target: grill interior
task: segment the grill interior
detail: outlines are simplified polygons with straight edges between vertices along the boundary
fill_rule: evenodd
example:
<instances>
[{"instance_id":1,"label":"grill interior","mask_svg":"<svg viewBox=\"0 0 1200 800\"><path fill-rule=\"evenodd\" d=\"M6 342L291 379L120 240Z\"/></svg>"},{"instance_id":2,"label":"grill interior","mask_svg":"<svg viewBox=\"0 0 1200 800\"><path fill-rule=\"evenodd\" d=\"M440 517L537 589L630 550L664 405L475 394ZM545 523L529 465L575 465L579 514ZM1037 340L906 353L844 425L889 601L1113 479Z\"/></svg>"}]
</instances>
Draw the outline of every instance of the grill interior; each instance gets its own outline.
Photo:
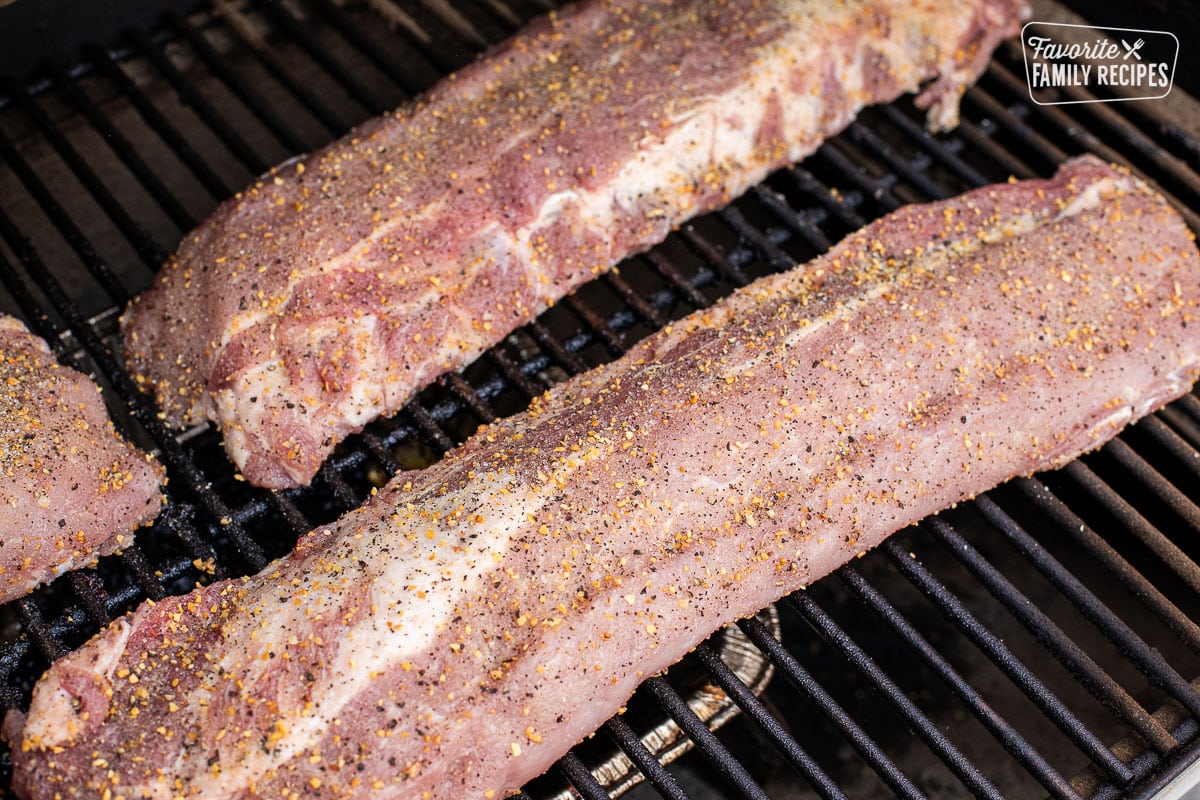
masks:
<instances>
[{"instance_id":1,"label":"grill interior","mask_svg":"<svg viewBox=\"0 0 1200 800\"><path fill-rule=\"evenodd\" d=\"M903 204L940 198L1007 177L1047 176L1068 156L1087 151L1128 165L1157 183L1200 232L1200 142L1153 102L1046 107L1030 104L1019 50L1005 47L963 102L963 123L949 135L929 136L908 102L873 109L799 166L778 172L727 209L696 221L553 308L460 374L443 377L400 413L344 443L307 490L267 493L238 480L210 428L169 432L120 367L116 315L183 235L222 200L278 161L322 145L359 122L400 104L550 6L536 1L214 0L211 8L189 15L175 13L0 84L0 305L50 341L60 359L96 376L122 432L159 454L169 470L169 504L126 551L0 608L0 705L22 709L46 665L140 602L186 592L198 583L254 572L289 549L302 533L358 505L395 470L425 465L489 420L517 411L554 382L616 357L642 336L762 275L811 258L848 233ZM643 780L627 797L1020 797L1150 797L1196 756L1200 740L1200 526L1200 400L1193 394L1141 422L1104 448L1055 473L1019 480L894 536L885 546L777 605L778 621L761 617L737 623L748 647L775 672L765 691L751 691L732 669L723 633L668 674L648 680L629 707L524 792L526 798L612 796L590 769L621 750ZM664 768L640 740L643 732L669 717L692 751ZM686 701L700 686L741 712L713 734ZM4 751L0 787L9 785L9 761Z\"/></svg>"}]
</instances>

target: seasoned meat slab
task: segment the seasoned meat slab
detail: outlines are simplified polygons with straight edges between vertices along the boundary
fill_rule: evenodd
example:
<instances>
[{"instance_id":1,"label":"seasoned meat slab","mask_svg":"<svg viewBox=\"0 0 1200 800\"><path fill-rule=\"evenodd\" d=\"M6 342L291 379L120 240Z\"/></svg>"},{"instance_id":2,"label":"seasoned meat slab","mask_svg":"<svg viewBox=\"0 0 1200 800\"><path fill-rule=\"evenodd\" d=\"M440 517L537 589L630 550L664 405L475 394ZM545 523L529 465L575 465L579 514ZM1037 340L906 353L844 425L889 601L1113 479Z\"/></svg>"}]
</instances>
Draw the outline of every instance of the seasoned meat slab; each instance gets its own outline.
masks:
<instances>
[{"instance_id":1,"label":"seasoned meat slab","mask_svg":"<svg viewBox=\"0 0 1200 800\"><path fill-rule=\"evenodd\" d=\"M0 314L0 500L0 602L8 601L67 571L85 565L129 542L133 529L154 519L163 503L159 487L164 472L154 459L120 438L110 420L97 386L87 376L57 363L49 347L14 318Z\"/></svg>"},{"instance_id":2,"label":"seasoned meat slab","mask_svg":"<svg viewBox=\"0 0 1200 800\"><path fill-rule=\"evenodd\" d=\"M1185 225L1163 199L1127 174L1088 157L1065 166L1054 179L988 187L951 201L905 208L861 230L810 264L764 279L648 338L621 359L556 386L523 413L487 427L428 470L401 473L363 507L308 535L293 554L253 577L216 583L180 598L141 607L53 666L35 689L29 715L6 718L20 794L45 799L70 786L93 796L242 798L292 796L458 799L500 797L537 774L622 705L640 681L675 661L713 630L810 583L905 525L1017 475L1052 467L1104 442L1127 423L1186 391L1200 369L1200 257Z\"/></svg>"},{"instance_id":3,"label":"seasoned meat slab","mask_svg":"<svg viewBox=\"0 0 1200 800\"><path fill-rule=\"evenodd\" d=\"M1026 11L1023 0L824 2L820 0L590 1L541 21L418 99L302 160L282 165L227 202L183 241L152 287L129 306L123 327L129 364L175 424L216 421L231 458L250 482L275 489L307 484L336 443L380 415L394 412L440 373L459 369L558 299L630 254L659 242L681 221L726 203L779 166L804 157L849 123L862 107L920 89L936 129L955 123L959 95L980 74L997 42L1015 33Z\"/></svg>"}]
</instances>

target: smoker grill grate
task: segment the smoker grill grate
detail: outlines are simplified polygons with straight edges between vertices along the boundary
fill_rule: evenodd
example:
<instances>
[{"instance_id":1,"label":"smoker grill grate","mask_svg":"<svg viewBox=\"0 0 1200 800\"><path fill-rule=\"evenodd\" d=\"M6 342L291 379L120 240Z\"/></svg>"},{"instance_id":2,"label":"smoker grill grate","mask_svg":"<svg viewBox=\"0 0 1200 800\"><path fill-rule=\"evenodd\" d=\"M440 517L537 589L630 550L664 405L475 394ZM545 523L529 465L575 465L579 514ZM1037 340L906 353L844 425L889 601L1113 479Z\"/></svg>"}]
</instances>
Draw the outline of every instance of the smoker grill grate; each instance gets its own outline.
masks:
<instances>
[{"instance_id":1,"label":"smoker grill grate","mask_svg":"<svg viewBox=\"0 0 1200 800\"><path fill-rule=\"evenodd\" d=\"M158 24L0 86L0 303L54 344L59 358L99 377L121 430L160 454L170 474L169 502L160 520L124 552L0 609L0 704L19 709L48 663L139 602L184 592L197 583L257 571L306 531L357 505L391 473L430 462L482 423L517 410L552 383L616 356L648 332L768 272L808 259L857 227L906 203L944 197L990 181L1049 174L1067 156L1087 150L1129 165L1156 182L1200 231L1200 142L1148 104L1041 107L1029 104L1017 53L1002 51L964 102L963 125L947 135L928 136L910 103L873 109L798 167L781 171L726 210L707 216L556 306L463 372L440 380L401 412L342 445L307 490L267 493L237 481L211 429L169 432L118 362L115 315L183 234L225 197L273 164L321 145L367 117L393 108L545 9L540 2L481 0L458 4L385 0L215 0L211 13L165 15ZM747 689L714 645L702 645L688 662L644 684L629 708L522 793L531 800L570 790L589 800L611 796L589 770L617 749L644 777L638 798L940 796L1098 798L1150 796L1200 749L1200 626L1200 400L1191 395L1148 419L1097 452L1055 473L1019 480L893 537L875 552L778 605L782 637L758 618L737 626L777 673L763 694ZM714 734L687 705L685 687L698 680L724 693L742 714ZM657 762L640 737L659 718L672 718L696 752L668 767Z\"/></svg>"}]
</instances>

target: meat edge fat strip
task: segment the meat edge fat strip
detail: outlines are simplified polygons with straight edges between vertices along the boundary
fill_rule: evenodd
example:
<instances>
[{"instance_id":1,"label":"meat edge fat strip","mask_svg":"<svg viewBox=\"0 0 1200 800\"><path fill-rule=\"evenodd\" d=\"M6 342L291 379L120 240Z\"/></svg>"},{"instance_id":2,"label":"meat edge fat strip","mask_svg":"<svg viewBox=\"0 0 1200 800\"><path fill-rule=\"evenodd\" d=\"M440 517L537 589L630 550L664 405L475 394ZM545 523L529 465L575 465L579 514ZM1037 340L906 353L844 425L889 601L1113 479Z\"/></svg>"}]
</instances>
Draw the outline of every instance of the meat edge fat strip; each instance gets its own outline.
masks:
<instances>
[{"instance_id":1,"label":"meat edge fat strip","mask_svg":"<svg viewBox=\"0 0 1200 800\"><path fill-rule=\"evenodd\" d=\"M917 102L930 108L931 128L955 125L960 94L983 71L994 47L1029 14L1023 0L822 3L814 0L638 2L588 2L543 19L392 115L373 120L308 158L281 166L223 205L183 241L150 288L128 306L123 329L130 368L177 426L212 419L221 430L227 452L249 482L274 489L307 484L336 443L377 417L396 411L439 374L461 368L566 294L627 256L658 243L682 221L725 204L780 166L799 160L850 123L860 108L924 88Z\"/></svg>"},{"instance_id":2,"label":"meat edge fat strip","mask_svg":"<svg viewBox=\"0 0 1200 800\"><path fill-rule=\"evenodd\" d=\"M1200 365L1200 259L1190 233L1168 203L1130 175L1086 156L1063 167L1055 178L987 187L951 201L906 207L863 229L807 265L759 281L645 339L621 359L554 387L523 413L486 427L430 469L400 474L363 507L309 534L293 553L254 577L213 584L180 598L142 606L54 665L35 688L29 715L9 714L3 728L14 745L15 787L26 798L49 798L68 788L134 797L267 798L318 788L325 797L498 798L537 775L620 707L643 679L665 668L718 628L810 583L902 527L1017 475L1054 467L1106 441L1123 426L1186 391Z\"/></svg>"}]
</instances>

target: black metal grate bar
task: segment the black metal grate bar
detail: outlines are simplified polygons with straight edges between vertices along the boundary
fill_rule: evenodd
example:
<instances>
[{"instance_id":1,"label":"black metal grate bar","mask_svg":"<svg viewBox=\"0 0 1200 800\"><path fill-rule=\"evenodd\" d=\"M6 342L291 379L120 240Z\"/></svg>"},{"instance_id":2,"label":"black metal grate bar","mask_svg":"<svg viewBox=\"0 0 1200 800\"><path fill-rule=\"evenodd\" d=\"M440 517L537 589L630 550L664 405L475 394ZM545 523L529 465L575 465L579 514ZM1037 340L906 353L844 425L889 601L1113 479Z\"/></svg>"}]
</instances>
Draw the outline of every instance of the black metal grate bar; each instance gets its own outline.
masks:
<instances>
[{"instance_id":1,"label":"black metal grate bar","mask_svg":"<svg viewBox=\"0 0 1200 800\"><path fill-rule=\"evenodd\" d=\"M711 766L746 800L769 800L765 792L743 765L702 721L672 686L660 675L648 679L643 685L646 689L687 735Z\"/></svg>"},{"instance_id":2,"label":"black metal grate bar","mask_svg":"<svg viewBox=\"0 0 1200 800\"><path fill-rule=\"evenodd\" d=\"M148 98L138 89L121 68L111 53L97 46L91 46L85 49L91 64L97 67L102 75L115 85L141 118L186 166L214 199L222 199L232 194L232 189L226 185L208 163L167 120Z\"/></svg>"},{"instance_id":3,"label":"black metal grate bar","mask_svg":"<svg viewBox=\"0 0 1200 800\"><path fill-rule=\"evenodd\" d=\"M1166 664L1159 653L1149 646L1093 593L1055 559L989 497L985 496L976 499L975 504L984 516L1035 567L1088 619L1134 663L1153 683L1166 691L1193 714L1200 718L1200 697L1182 677Z\"/></svg>"},{"instance_id":4,"label":"black metal grate bar","mask_svg":"<svg viewBox=\"0 0 1200 800\"><path fill-rule=\"evenodd\" d=\"M59 359L64 357L61 337L63 330L61 326L47 314L39 300L38 301L0 250L0 281L27 315L28 327L54 348ZM15 227L5 212L0 207L0 236L9 241L17 255L19 261L26 261L23 255L28 253L27 241L17 233Z\"/></svg>"},{"instance_id":5,"label":"black metal grate bar","mask_svg":"<svg viewBox=\"0 0 1200 800\"><path fill-rule=\"evenodd\" d=\"M343 87L352 98L373 114L381 114L391 109L391 105L384 100L376 90L370 87L357 76L357 72L334 58L327 47L316 41L308 28L277 0L264 0L263 5L270 13L272 18L282 26L285 33L304 49L305 53L317 63Z\"/></svg>"},{"instance_id":6,"label":"black metal grate bar","mask_svg":"<svg viewBox=\"0 0 1200 800\"><path fill-rule=\"evenodd\" d=\"M1159 410L1157 415L1145 418L1137 423L1137 430L1146 432L1174 458L1178 464L1191 472L1193 476L1200 477L1200 459L1198 459L1196 446L1200 443L1200 427L1189 425L1174 407L1169 406ZM1170 426L1163 420L1170 420ZM1179 429L1182 433L1175 431Z\"/></svg>"},{"instance_id":7,"label":"black metal grate bar","mask_svg":"<svg viewBox=\"0 0 1200 800\"><path fill-rule=\"evenodd\" d=\"M849 139L891 167L892 173L930 199L944 199L955 193L937 182L927 174L926 170L899 156L892 147L859 120L855 120L847 130Z\"/></svg>"},{"instance_id":8,"label":"black metal grate bar","mask_svg":"<svg viewBox=\"0 0 1200 800\"><path fill-rule=\"evenodd\" d=\"M270 166L250 145L221 112L216 109L198 89L195 83L173 64L163 51L144 34L137 31L130 31L129 36L138 54L145 58L169 84L186 106L197 114L228 150L252 174L262 174Z\"/></svg>"},{"instance_id":9,"label":"black metal grate bar","mask_svg":"<svg viewBox=\"0 0 1200 800\"><path fill-rule=\"evenodd\" d=\"M1052 620L1021 592L993 565L943 519L934 518L928 521L928 526L954 554L1060 663L1065 664L1086 688L1118 717L1161 752L1166 752L1178 745L1175 739L1139 704L1133 699L1125 688L1111 676Z\"/></svg>"},{"instance_id":10,"label":"black metal grate bar","mask_svg":"<svg viewBox=\"0 0 1200 800\"><path fill-rule=\"evenodd\" d=\"M1035 673L1014 654L1003 641L973 614L940 582L911 555L903 551L897 543L889 540L882 548L900 572L938 606L963 634L985 653L998 668L1078 747L1109 774L1122 782L1130 780L1133 774Z\"/></svg>"},{"instance_id":11,"label":"black metal grate bar","mask_svg":"<svg viewBox=\"0 0 1200 800\"><path fill-rule=\"evenodd\" d=\"M426 86L412 79L415 70L411 60L407 63L402 63L393 49L382 47L361 28L351 21L344 10L328 0L311 0L312 5L356 50L364 55L410 97L420 92ZM441 71L445 73L462 64L445 61ZM433 52L426 48L425 53Z\"/></svg>"},{"instance_id":12,"label":"black metal grate bar","mask_svg":"<svg viewBox=\"0 0 1200 800\"><path fill-rule=\"evenodd\" d=\"M295 126L287 121L269 104L265 101L247 80L237 74L214 48L201 31L177 14L171 14L169 18L173 31L182 37L190 46L192 51L198 55L206 66L258 119L262 121L279 142L292 153L305 153L311 146L297 135Z\"/></svg>"},{"instance_id":13,"label":"black metal grate bar","mask_svg":"<svg viewBox=\"0 0 1200 800\"><path fill-rule=\"evenodd\" d=\"M660 763L642 741L637 732L618 715L607 721L605 725L606 732L628 757L651 785L655 788L659 795L667 800L685 800L686 794L669 770Z\"/></svg>"},{"instance_id":14,"label":"black metal grate bar","mask_svg":"<svg viewBox=\"0 0 1200 800\"><path fill-rule=\"evenodd\" d=\"M1171 540L1139 514L1111 488L1104 484L1089 470L1079 465L1067 465L1066 472L1093 492L1093 497L1101 503L1117 518L1123 520L1133 534L1150 550L1196 591L1200 591L1200 568Z\"/></svg>"},{"instance_id":15,"label":"black metal grate bar","mask_svg":"<svg viewBox=\"0 0 1200 800\"><path fill-rule=\"evenodd\" d=\"M1039 159L1035 174L1044 174L1069 157L1069 153L1056 145L1029 126L1024 120L994 97L982 86L977 86L969 93L964 95L964 101L969 108L977 109L997 126L1010 142L1037 155Z\"/></svg>"},{"instance_id":16,"label":"black metal grate bar","mask_svg":"<svg viewBox=\"0 0 1200 800\"><path fill-rule=\"evenodd\" d=\"M1000 797L1000 792L988 777L964 755L908 696L844 630L805 593L801 592L787 597L787 602L801 613L833 646L839 650L851 665L866 676L878 692L895 707L912 730L933 750L975 797L986 798Z\"/></svg>"},{"instance_id":17,"label":"black metal grate bar","mask_svg":"<svg viewBox=\"0 0 1200 800\"><path fill-rule=\"evenodd\" d=\"M131 244L141 260L150 267L156 268L166 256L166 252L141 225L136 222L112 194L108 187L50 119L33 98L24 91L0 82L0 91L14 98L18 107L32 120L41 134L59 156L69 167L73 175L88 191L105 214L109 217ZM42 179L34 179L38 183L42 183Z\"/></svg>"},{"instance_id":18,"label":"black metal grate bar","mask_svg":"<svg viewBox=\"0 0 1200 800\"><path fill-rule=\"evenodd\" d=\"M80 86L79 82L67 76L61 68L54 68L51 73L54 83L83 113L90 123L151 195L156 203L171 219L174 224L182 230L188 230L196 225L197 221L165 186L158 174L147 165L135 148ZM157 261L151 266L158 267Z\"/></svg>"},{"instance_id":19,"label":"black metal grate bar","mask_svg":"<svg viewBox=\"0 0 1200 800\"><path fill-rule=\"evenodd\" d=\"M844 567L838 571L839 577L858 598L897 632L913 652L925 662L968 706L980 721L1027 770L1055 797L1073 800L1081 797L1070 784L1003 716L990 706L980 693L931 645L897 608L892 605L858 572L851 567Z\"/></svg>"},{"instance_id":20,"label":"black metal grate bar","mask_svg":"<svg viewBox=\"0 0 1200 800\"><path fill-rule=\"evenodd\" d=\"M869 198L885 212L895 211L905 203L894 195L891 189L895 182L884 178L872 178L858 168L853 159L831 143L825 143L815 154L818 159L829 162L840 178L846 179L849 183Z\"/></svg>"},{"instance_id":21,"label":"black metal grate bar","mask_svg":"<svg viewBox=\"0 0 1200 800\"><path fill-rule=\"evenodd\" d=\"M555 764L557 768L584 800L608 800L609 794L578 757L573 753L568 753Z\"/></svg>"},{"instance_id":22,"label":"black metal grate bar","mask_svg":"<svg viewBox=\"0 0 1200 800\"><path fill-rule=\"evenodd\" d=\"M1112 456L1145 487L1166 504L1173 512L1195 530L1200 525L1200 508L1178 488L1172 484L1146 460L1121 439L1116 439L1106 444L1104 451Z\"/></svg>"},{"instance_id":23,"label":"black metal grate bar","mask_svg":"<svg viewBox=\"0 0 1200 800\"><path fill-rule=\"evenodd\" d=\"M838 732L847 740L896 795L907 800L919 800L926 796L894 762L877 742L873 740L861 726L784 645L774 639L761 622L751 619L738 622L741 629L758 648L762 650L793 686L810 702L817 707Z\"/></svg>"},{"instance_id":24,"label":"black metal grate bar","mask_svg":"<svg viewBox=\"0 0 1200 800\"><path fill-rule=\"evenodd\" d=\"M707 643L696 648L700 662L704 665L716 684L731 697L738 706L774 744L780 752L817 792L820 796L829 800L841 800L847 797L836 783L802 747L765 705L736 675Z\"/></svg>"},{"instance_id":25,"label":"black metal grate bar","mask_svg":"<svg viewBox=\"0 0 1200 800\"><path fill-rule=\"evenodd\" d=\"M1091 555L1102 563L1128 590L1151 610L1184 642L1195 652L1200 654L1200 627L1173 603L1113 547L1092 529L1064 503L1052 494L1047 486L1035 478L1018 479L1016 484L1040 511L1055 522L1059 529L1075 539ZM1104 498L1103 502L1109 503L1114 519L1121 519L1127 526L1141 528L1147 536L1175 547L1082 462L1073 462L1063 470L1084 487L1093 498ZM1185 567L1192 562L1184 562L1179 565Z\"/></svg>"},{"instance_id":26,"label":"black metal grate bar","mask_svg":"<svg viewBox=\"0 0 1200 800\"><path fill-rule=\"evenodd\" d=\"M970 165L957 154L967 147L960 142L957 148L948 147L943 140L935 137L893 106L885 105L877 110L891 124L897 126L909 139L919 143L923 151L935 161L953 172L969 186L982 186L989 182L986 176ZM1006 160L1004 165L1006 170L1018 177L1033 177L1027 168L1001 148L997 147L991 140L976 133L970 140L971 147L978 147L985 141L991 146L987 154L1001 153ZM952 141L957 141L958 137L976 129L974 125L965 119L952 136Z\"/></svg>"},{"instance_id":27,"label":"black metal grate bar","mask_svg":"<svg viewBox=\"0 0 1200 800\"><path fill-rule=\"evenodd\" d=\"M89 273L100 282L116 305L123 305L128 302L129 295L113 272L110 266L96 251L91 243L71 219L43 182L37 176L4 133L0 131L0 155L50 219L52 223L75 252ZM5 234L10 246L16 250L23 247L22 241L26 239L22 233L12 237Z\"/></svg>"},{"instance_id":28,"label":"black metal grate bar","mask_svg":"<svg viewBox=\"0 0 1200 800\"><path fill-rule=\"evenodd\" d=\"M303 85L300 79L284 66L269 47L238 13L228 11L223 16L227 28L237 36L247 53L251 54L268 75L287 90L291 96L296 98L307 111L324 126L328 133L336 135L348 130L351 125L329 106L319 95ZM189 23L185 20L178 23L185 25Z\"/></svg>"}]
</instances>

